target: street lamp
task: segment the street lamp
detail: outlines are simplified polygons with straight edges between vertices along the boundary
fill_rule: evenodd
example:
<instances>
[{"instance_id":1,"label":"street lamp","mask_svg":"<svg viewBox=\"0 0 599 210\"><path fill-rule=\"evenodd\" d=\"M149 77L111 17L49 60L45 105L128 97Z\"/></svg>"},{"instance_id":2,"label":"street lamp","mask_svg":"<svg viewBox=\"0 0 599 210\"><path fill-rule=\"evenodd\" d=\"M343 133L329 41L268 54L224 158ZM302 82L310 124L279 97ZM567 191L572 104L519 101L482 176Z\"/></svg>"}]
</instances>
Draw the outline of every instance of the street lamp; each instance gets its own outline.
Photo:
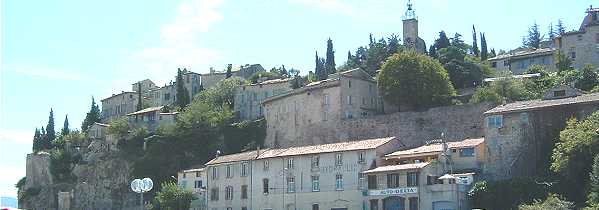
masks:
<instances>
[{"instance_id":1,"label":"street lamp","mask_svg":"<svg viewBox=\"0 0 599 210\"><path fill-rule=\"evenodd\" d=\"M143 202L143 193L145 192L149 192L153 187L153 181L149 178L145 178L141 179L134 179L131 183L131 189L135 192L140 194L140 209L142 210L144 209Z\"/></svg>"}]
</instances>

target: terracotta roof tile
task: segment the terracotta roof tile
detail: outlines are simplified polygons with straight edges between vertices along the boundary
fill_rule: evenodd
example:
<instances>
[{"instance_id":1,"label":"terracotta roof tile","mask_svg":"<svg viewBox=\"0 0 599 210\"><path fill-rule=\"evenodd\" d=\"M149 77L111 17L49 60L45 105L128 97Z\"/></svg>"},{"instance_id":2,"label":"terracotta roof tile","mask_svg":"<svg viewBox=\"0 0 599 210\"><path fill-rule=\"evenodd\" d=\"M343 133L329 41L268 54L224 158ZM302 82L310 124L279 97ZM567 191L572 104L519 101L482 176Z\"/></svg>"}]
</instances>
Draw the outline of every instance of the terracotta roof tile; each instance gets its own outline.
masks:
<instances>
[{"instance_id":1,"label":"terracotta roof tile","mask_svg":"<svg viewBox=\"0 0 599 210\"><path fill-rule=\"evenodd\" d=\"M403 164L397 165L391 165L378 167L373 169L362 172L363 173L371 173L384 172L397 171L404 170L419 169L423 168L428 165L429 165L429 162L424 162L422 163Z\"/></svg>"},{"instance_id":2,"label":"terracotta roof tile","mask_svg":"<svg viewBox=\"0 0 599 210\"><path fill-rule=\"evenodd\" d=\"M442 143L437 143L421 146L416 148L405 150L397 151L390 154L386 155L386 157L402 156L411 156L427 154L433 153L434 154L438 154L442 152ZM449 149L457 149L462 148L473 147L478 145L484 142L484 138L478 138L476 139L467 139L462 141L454 142L447 142Z\"/></svg>"},{"instance_id":3,"label":"terracotta roof tile","mask_svg":"<svg viewBox=\"0 0 599 210\"><path fill-rule=\"evenodd\" d=\"M243 161L252 160L256 158L257 154L256 150L252 150L252 151L245 152L232 154L227 155L223 155L213 159L205 164L206 165L211 165L225 163Z\"/></svg>"}]
</instances>

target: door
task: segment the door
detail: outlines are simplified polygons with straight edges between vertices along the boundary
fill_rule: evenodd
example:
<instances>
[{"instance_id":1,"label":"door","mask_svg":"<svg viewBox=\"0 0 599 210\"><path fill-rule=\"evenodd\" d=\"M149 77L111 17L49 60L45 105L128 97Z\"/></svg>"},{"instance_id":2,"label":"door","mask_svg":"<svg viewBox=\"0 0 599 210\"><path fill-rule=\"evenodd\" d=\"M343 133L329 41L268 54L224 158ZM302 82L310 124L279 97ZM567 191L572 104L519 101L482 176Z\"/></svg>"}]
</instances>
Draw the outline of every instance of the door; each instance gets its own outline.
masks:
<instances>
[{"instance_id":1,"label":"door","mask_svg":"<svg viewBox=\"0 0 599 210\"><path fill-rule=\"evenodd\" d=\"M404 210L405 208L405 198L396 196L391 196L393 197L388 197L384 199L383 200L383 210Z\"/></svg>"},{"instance_id":2,"label":"door","mask_svg":"<svg viewBox=\"0 0 599 210\"><path fill-rule=\"evenodd\" d=\"M454 210L454 203L449 201L435 201L437 202L433 202L433 210Z\"/></svg>"}]
</instances>

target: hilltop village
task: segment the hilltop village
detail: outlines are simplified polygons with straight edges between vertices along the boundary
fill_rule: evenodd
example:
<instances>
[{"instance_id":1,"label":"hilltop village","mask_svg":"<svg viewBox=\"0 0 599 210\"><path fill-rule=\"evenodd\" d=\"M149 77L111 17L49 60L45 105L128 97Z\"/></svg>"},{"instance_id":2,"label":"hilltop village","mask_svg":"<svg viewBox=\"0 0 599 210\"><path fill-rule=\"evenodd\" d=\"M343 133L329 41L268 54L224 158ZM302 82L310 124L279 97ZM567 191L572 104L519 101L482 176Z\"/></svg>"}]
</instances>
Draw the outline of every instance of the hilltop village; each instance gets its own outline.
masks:
<instances>
[{"instance_id":1,"label":"hilltop village","mask_svg":"<svg viewBox=\"0 0 599 210\"><path fill-rule=\"evenodd\" d=\"M128 189L128 182L141 175L163 182L176 182L179 188L189 189L195 198L184 208L219 210L242 209L320 209L343 210L351 209L390 210L462 209L483 208L484 192L479 191L481 183L509 183L522 177L548 177L560 167L550 162L562 130L570 128L575 118L582 122L587 118L599 119L599 88L595 66L599 66L599 8L588 8L579 30L560 33L531 47L489 56L480 66L480 79L455 80L458 76L451 71L442 75L451 79L446 97L427 104L414 104L412 96L435 88L438 83L422 83L422 88L407 93L405 98L395 96L386 79L391 60L408 57L444 60L447 51L460 46L458 35L444 48L439 41L429 48L418 35L418 21L410 3L403 19L403 42L399 51L376 69L366 68L351 62L360 56L348 54L348 63L338 69L316 56L316 72L306 79L284 68L267 71L260 64L230 65L223 71L210 69L209 73L197 73L185 68L179 70L174 82L160 86L148 79L131 83L131 89L101 99L101 108L92 104L99 112L98 120L91 120L77 138L65 136L65 141L60 144L61 158L55 158L50 150L41 149L27 156L27 175L19 189L20 207L35 209L137 209L137 195ZM526 97L507 93L514 83L536 91ZM147 208L157 208L161 193L151 192L157 198L144 200ZM578 81L559 74L566 72L583 72ZM595 80L583 83L584 73L593 72ZM579 197L584 205L586 194L570 194L564 196ZM71 161L60 168L56 167L65 156ZM476 47L468 55L481 59ZM547 83L551 75L565 79ZM599 129L589 136L596 141ZM276 73L287 77L271 78ZM533 183L552 180L537 179Z\"/></svg>"}]
</instances>

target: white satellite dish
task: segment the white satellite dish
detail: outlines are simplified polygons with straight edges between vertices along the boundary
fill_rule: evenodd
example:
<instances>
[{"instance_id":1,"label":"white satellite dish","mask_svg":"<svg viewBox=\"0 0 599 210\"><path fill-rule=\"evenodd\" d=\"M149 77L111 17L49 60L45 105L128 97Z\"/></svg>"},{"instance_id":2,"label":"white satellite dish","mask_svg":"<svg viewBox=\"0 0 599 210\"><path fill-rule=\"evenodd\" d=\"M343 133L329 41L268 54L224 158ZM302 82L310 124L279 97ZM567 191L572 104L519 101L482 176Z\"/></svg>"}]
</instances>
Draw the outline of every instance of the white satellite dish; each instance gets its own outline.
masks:
<instances>
[{"instance_id":1,"label":"white satellite dish","mask_svg":"<svg viewBox=\"0 0 599 210\"><path fill-rule=\"evenodd\" d=\"M141 193L142 191L142 180L138 179L134 179L131 183L131 185L130 185L132 190L137 193Z\"/></svg>"}]
</instances>

